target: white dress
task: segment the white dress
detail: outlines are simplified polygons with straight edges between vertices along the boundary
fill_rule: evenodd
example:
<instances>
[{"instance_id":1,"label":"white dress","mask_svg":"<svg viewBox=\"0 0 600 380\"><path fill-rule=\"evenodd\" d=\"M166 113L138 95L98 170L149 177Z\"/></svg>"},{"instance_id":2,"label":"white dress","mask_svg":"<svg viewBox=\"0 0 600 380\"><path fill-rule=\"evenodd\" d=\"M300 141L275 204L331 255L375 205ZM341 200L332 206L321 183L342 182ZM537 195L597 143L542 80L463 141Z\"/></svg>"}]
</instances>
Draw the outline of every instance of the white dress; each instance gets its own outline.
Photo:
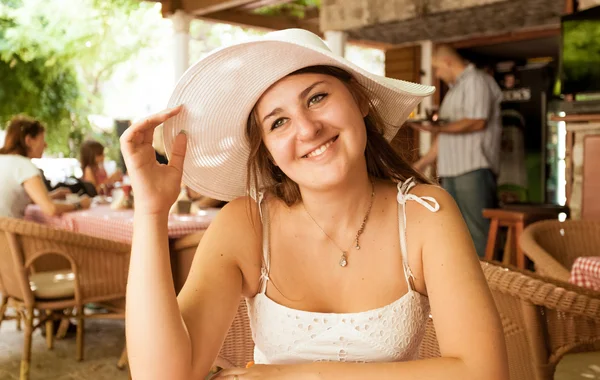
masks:
<instances>
[{"instance_id":1,"label":"white dress","mask_svg":"<svg viewBox=\"0 0 600 380\"><path fill-rule=\"evenodd\" d=\"M269 298L266 294L270 262L269 245L269 225L267 213L262 212L262 196L259 196L259 205L263 227L263 262L260 291L252 298L246 299L251 327L255 344L254 357L255 364L293 364L320 361L377 362L407 361L416 359L419 345L423 337L430 310L428 298L414 290L410 280L412 276L407 259L405 223L406 225L405 203L409 200L415 200L434 213L440 208L436 200L429 197L418 197L408 192L416 184L410 179L398 185L398 210L400 243L403 262L403 271L408 284L408 292L390 304L376 309L354 313L329 313L311 312L292 309L279 304Z\"/></svg>"}]
</instances>

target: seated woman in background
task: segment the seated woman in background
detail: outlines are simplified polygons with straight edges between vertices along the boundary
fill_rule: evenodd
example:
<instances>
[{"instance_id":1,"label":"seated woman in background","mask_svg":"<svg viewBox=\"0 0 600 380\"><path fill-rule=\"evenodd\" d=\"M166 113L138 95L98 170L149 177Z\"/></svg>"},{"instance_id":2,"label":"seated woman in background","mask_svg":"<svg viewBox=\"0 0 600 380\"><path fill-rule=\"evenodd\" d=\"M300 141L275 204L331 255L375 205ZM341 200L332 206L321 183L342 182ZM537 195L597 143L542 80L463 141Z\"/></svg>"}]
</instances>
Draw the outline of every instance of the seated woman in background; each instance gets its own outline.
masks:
<instances>
[{"instance_id":1,"label":"seated woman in background","mask_svg":"<svg viewBox=\"0 0 600 380\"><path fill-rule=\"evenodd\" d=\"M110 176L108 176L103 166L104 160L104 146L100 143L94 140L88 140L81 145L80 152L80 160L83 173L82 180L93 184L99 193L101 193L101 188L113 186L114 183L122 180L123 176L122 172L118 170Z\"/></svg>"},{"instance_id":2,"label":"seated woman in background","mask_svg":"<svg viewBox=\"0 0 600 380\"><path fill-rule=\"evenodd\" d=\"M45 138L45 128L39 121L23 116L17 116L10 121L6 130L5 144L0 150L0 197L0 217L9 217L20 218L24 216L26 206L32 202L40 206L42 212L48 215L55 215L65 212L89 207L91 202L90 198L85 196L79 198L77 202L67 204L56 202L53 198L64 197L68 189L58 189L51 193L47 189L42 179L40 170L30 160L34 158L41 158L46 145Z\"/></svg>"}]
</instances>

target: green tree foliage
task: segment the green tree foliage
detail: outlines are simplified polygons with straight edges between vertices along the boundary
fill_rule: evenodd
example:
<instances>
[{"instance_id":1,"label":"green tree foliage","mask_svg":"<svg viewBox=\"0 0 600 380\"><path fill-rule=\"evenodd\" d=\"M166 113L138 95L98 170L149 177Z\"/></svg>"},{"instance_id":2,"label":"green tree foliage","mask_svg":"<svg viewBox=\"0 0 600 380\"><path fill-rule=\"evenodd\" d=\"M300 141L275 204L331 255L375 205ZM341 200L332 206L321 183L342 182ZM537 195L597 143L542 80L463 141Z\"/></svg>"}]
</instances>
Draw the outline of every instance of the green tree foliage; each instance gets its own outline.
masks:
<instances>
[{"instance_id":1,"label":"green tree foliage","mask_svg":"<svg viewBox=\"0 0 600 380\"><path fill-rule=\"evenodd\" d=\"M152 23L160 14L153 4L132 0L4 0L0 5L0 120L3 124L15 114L26 113L43 121L48 127L47 137L51 154L60 152L70 156L76 156L79 143L89 129L88 115L98 112L102 107L101 91L102 83L110 77L118 65L128 60L149 44L154 36L151 31Z\"/></svg>"},{"instance_id":2,"label":"green tree foliage","mask_svg":"<svg viewBox=\"0 0 600 380\"><path fill-rule=\"evenodd\" d=\"M289 3L286 3L279 5L262 7L255 10L255 13L265 15L283 15L303 19L307 9L320 7L321 0L296 0Z\"/></svg>"},{"instance_id":3,"label":"green tree foliage","mask_svg":"<svg viewBox=\"0 0 600 380\"><path fill-rule=\"evenodd\" d=\"M563 70L568 82L575 84L577 89L584 89L588 87L591 89L597 89L596 83L600 77L600 26L597 21L590 20L566 21L563 26Z\"/></svg>"}]
</instances>

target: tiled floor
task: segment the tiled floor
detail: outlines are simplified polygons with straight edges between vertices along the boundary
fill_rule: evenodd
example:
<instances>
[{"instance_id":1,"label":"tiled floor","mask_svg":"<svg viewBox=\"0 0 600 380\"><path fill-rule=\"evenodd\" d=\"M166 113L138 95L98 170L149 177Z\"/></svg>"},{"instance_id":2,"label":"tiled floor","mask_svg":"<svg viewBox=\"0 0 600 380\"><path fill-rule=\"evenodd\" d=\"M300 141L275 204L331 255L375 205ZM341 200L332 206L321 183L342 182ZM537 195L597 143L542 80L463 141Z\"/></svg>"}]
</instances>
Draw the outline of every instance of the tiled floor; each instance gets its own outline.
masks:
<instances>
[{"instance_id":1,"label":"tiled floor","mask_svg":"<svg viewBox=\"0 0 600 380\"><path fill-rule=\"evenodd\" d=\"M47 350L45 339L42 335L38 328L34 333L32 341L32 348L30 380L128 380L128 370L119 370L116 365L124 345L124 322L117 320L87 320L85 328L85 359L81 362L75 361L75 337L71 336L62 340L55 340L54 350ZM23 343L23 333L16 330L16 323L12 321L4 321L0 328L0 380L18 380Z\"/></svg>"}]
</instances>

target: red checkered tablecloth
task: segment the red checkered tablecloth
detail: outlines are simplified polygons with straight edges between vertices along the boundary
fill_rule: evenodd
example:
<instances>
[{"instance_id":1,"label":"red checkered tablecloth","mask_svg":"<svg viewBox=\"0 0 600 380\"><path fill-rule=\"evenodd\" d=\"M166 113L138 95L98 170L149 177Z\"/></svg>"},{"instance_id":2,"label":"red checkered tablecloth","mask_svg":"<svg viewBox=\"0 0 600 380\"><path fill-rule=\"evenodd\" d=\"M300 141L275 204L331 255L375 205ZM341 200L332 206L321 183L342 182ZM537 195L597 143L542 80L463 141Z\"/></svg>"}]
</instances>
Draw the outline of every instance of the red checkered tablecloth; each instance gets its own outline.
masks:
<instances>
[{"instance_id":1,"label":"red checkered tablecloth","mask_svg":"<svg viewBox=\"0 0 600 380\"><path fill-rule=\"evenodd\" d=\"M569 282L584 287L595 290L600 291L600 256L594 256L592 257L580 257L576 259L572 267Z\"/></svg>"},{"instance_id":2,"label":"red checkered tablecloth","mask_svg":"<svg viewBox=\"0 0 600 380\"><path fill-rule=\"evenodd\" d=\"M32 205L26 208L25 219L48 225L54 227L110 240L131 243L133 231L133 210L113 210L107 205L96 205L87 210L65 213L59 216L50 217L43 214L38 206ZM195 215L170 215L168 223L168 237L174 239L199 231L207 229L219 209L206 209Z\"/></svg>"}]
</instances>

